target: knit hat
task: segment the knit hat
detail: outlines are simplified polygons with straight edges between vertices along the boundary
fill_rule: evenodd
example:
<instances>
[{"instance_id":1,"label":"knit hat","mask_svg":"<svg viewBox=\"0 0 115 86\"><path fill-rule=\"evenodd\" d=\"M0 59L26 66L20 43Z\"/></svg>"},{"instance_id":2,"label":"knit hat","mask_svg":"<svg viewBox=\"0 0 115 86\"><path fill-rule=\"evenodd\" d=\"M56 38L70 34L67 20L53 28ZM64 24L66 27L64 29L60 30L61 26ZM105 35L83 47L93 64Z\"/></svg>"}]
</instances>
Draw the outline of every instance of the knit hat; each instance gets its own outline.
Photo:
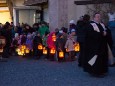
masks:
<instances>
[{"instance_id":1,"label":"knit hat","mask_svg":"<svg viewBox=\"0 0 115 86\"><path fill-rule=\"evenodd\" d=\"M75 24L75 22L76 21L72 20L68 23L73 24Z\"/></svg>"}]
</instances>

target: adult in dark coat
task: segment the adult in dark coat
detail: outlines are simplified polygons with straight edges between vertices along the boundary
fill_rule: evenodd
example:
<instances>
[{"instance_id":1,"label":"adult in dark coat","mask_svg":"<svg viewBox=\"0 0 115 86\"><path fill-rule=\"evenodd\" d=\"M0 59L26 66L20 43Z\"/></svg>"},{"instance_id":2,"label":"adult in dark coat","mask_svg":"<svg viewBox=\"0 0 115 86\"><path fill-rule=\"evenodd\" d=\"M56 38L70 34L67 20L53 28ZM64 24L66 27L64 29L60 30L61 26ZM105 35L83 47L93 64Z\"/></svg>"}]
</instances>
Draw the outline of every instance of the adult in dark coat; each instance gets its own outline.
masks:
<instances>
[{"instance_id":1,"label":"adult in dark coat","mask_svg":"<svg viewBox=\"0 0 115 86\"><path fill-rule=\"evenodd\" d=\"M83 20L79 20L77 23L77 41L79 42L80 46L80 54L78 60L78 64L79 62L78 66L81 66L79 67L83 66L83 62L85 57L84 54L84 48L85 40L86 32L86 28L90 21L90 16L86 14L85 16L84 14Z\"/></svg>"},{"instance_id":2,"label":"adult in dark coat","mask_svg":"<svg viewBox=\"0 0 115 86\"><path fill-rule=\"evenodd\" d=\"M100 76L98 77L105 75L108 71L108 54L107 39L107 32L105 27L104 24L100 23L101 21L101 17L99 13L98 13L94 15L94 22L93 20L87 28L86 36L85 45L85 55L84 64L83 68L84 66L84 71L88 72L90 74L96 76Z\"/></svg>"}]
</instances>

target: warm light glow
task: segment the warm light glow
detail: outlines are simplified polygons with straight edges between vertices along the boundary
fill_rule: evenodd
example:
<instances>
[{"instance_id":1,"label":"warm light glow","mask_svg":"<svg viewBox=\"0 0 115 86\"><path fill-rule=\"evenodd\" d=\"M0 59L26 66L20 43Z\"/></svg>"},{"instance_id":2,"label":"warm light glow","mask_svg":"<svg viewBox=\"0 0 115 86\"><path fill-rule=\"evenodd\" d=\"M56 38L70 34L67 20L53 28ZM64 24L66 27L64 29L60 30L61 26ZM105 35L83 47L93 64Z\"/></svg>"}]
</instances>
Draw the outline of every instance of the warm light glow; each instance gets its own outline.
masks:
<instances>
[{"instance_id":1,"label":"warm light glow","mask_svg":"<svg viewBox=\"0 0 115 86\"><path fill-rule=\"evenodd\" d=\"M68 49L69 48L66 48L66 52L69 52Z\"/></svg>"},{"instance_id":2,"label":"warm light glow","mask_svg":"<svg viewBox=\"0 0 115 86\"><path fill-rule=\"evenodd\" d=\"M47 54L47 49L45 48L43 48L43 54L47 55L45 54Z\"/></svg>"},{"instance_id":3,"label":"warm light glow","mask_svg":"<svg viewBox=\"0 0 115 86\"><path fill-rule=\"evenodd\" d=\"M80 51L80 47L79 43L76 43L74 47L76 52L79 52Z\"/></svg>"},{"instance_id":4,"label":"warm light glow","mask_svg":"<svg viewBox=\"0 0 115 86\"><path fill-rule=\"evenodd\" d=\"M51 54L55 54L56 50L55 49L51 49L50 52Z\"/></svg>"},{"instance_id":5,"label":"warm light glow","mask_svg":"<svg viewBox=\"0 0 115 86\"><path fill-rule=\"evenodd\" d=\"M29 53L29 49L27 49L25 51L27 55Z\"/></svg>"},{"instance_id":6,"label":"warm light glow","mask_svg":"<svg viewBox=\"0 0 115 86\"><path fill-rule=\"evenodd\" d=\"M3 10L1 11L0 9L0 23L5 24L7 22L12 22L12 21L9 10Z\"/></svg>"},{"instance_id":7,"label":"warm light glow","mask_svg":"<svg viewBox=\"0 0 115 86\"><path fill-rule=\"evenodd\" d=\"M3 49L0 49L0 53L3 53Z\"/></svg>"},{"instance_id":8,"label":"warm light glow","mask_svg":"<svg viewBox=\"0 0 115 86\"><path fill-rule=\"evenodd\" d=\"M41 50L43 49L43 47L40 43L40 45L38 45L38 49Z\"/></svg>"},{"instance_id":9,"label":"warm light glow","mask_svg":"<svg viewBox=\"0 0 115 86\"><path fill-rule=\"evenodd\" d=\"M56 41L56 36L57 35L53 34L52 39L54 41Z\"/></svg>"},{"instance_id":10,"label":"warm light glow","mask_svg":"<svg viewBox=\"0 0 115 86\"><path fill-rule=\"evenodd\" d=\"M62 52L59 52L59 57L62 58L64 57L64 52L60 51Z\"/></svg>"},{"instance_id":11,"label":"warm light glow","mask_svg":"<svg viewBox=\"0 0 115 86\"><path fill-rule=\"evenodd\" d=\"M26 49L26 47L27 46L23 45L21 46L22 50Z\"/></svg>"}]
</instances>

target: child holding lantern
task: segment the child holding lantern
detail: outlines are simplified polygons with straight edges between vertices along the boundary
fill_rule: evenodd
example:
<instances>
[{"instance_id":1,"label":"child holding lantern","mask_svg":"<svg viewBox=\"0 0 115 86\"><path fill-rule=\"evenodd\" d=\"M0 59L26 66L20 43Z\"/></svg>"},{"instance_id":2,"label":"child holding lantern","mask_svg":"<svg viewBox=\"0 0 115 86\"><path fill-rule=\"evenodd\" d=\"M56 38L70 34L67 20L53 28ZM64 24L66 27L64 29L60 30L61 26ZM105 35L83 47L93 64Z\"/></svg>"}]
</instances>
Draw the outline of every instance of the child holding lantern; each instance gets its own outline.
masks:
<instances>
[{"instance_id":1,"label":"child holding lantern","mask_svg":"<svg viewBox=\"0 0 115 86\"><path fill-rule=\"evenodd\" d=\"M57 56L59 62L62 61L66 60L65 59L65 50L64 45L65 47L65 41L63 37L63 35L64 34L60 33L59 32L58 37L56 41L56 44Z\"/></svg>"},{"instance_id":2,"label":"child holding lantern","mask_svg":"<svg viewBox=\"0 0 115 86\"><path fill-rule=\"evenodd\" d=\"M56 52L55 41L56 39L55 32L53 32L49 34L47 41L48 47L50 52L49 57L49 59L53 61L54 60L55 52ZM54 40L54 38L55 38L55 39Z\"/></svg>"},{"instance_id":3,"label":"child holding lantern","mask_svg":"<svg viewBox=\"0 0 115 86\"><path fill-rule=\"evenodd\" d=\"M38 46L41 45L42 47L42 39L39 33L36 32L36 35L33 40L33 49L34 55L36 59L39 59L42 54L42 49L38 49Z\"/></svg>"},{"instance_id":4,"label":"child holding lantern","mask_svg":"<svg viewBox=\"0 0 115 86\"><path fill-rule=\"evenodd\" d=\"M33 45L32 40L32 35L29 33L27 36L26 45L30 51L30 53L28 54L32 55L33 46L32 48Z\"/></svg>"},{"instance_id":5,"label":"child holding lantern","mask_svg":"<svg viewBox=\"0 0 115 86\"><path fill-rule=\"evenodd\" d=\"M76 42L74 37L75 33L75 29L73 29L72 28L71 33L68 38L66 42L65 47L69 54L68 59L68 61L72 61L75 60L75 47L74 46Z\"/></svg>"}]
</instances>

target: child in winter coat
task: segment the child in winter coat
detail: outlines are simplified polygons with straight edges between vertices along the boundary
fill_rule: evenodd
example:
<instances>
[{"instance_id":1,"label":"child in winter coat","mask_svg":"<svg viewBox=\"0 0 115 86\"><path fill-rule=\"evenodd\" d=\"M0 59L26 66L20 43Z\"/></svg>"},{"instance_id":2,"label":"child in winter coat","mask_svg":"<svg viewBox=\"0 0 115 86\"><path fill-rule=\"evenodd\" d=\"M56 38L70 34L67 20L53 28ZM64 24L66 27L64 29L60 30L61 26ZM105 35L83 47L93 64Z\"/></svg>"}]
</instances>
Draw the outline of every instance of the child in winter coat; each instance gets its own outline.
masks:
<instances>
[{"instance_id":1,"label":"child in winter coat","mask_svg":"<svg viewBox=\"0 0 115 86\"><path fill-rule=\"evenodd\" d=\"M51 52L52 48L54 50L56 50L55 43L52 38L52 36L56 33L54 32L53 32L49 34L47 41L48 47L50 52L49 55L49 59L53 61L54 59L55 53L52 54Z\"/></svg>"},{"instance_id":2,"label":"child in winter coat","mask_svg":"<svg viewBox=\"0 0 115 86\"><path fill-rule=\"evenodd\" d=\"M75 60L75 51L74 46L75 42L76 42L74 37L75 33L75 30L73 29L72 28L71 33L69 37L66 42L65 47L69 53L68 61L72 61Z\"/></svg>"},{"instance_id":3,"label":"child in winter coat","mask_svg":"<svg viewBox=\"0 0 115 86\"><path fill-rule=\"evenodd\" d=\"M63 37L63 35L64 34L60 33L59 32L58 37L56 41L56 45L57 55L58 61L64 61L65 59L65 50L64 45L65 47L65 41ZM63 52L63 56L61 58L59 55L60 52Z\"/></svg>"},{"instance_id":4,"label":"child in winter coat","mask_svg":"<svg viewBox=\"0 0 115 86\"><path fill-rule=\"evenodd\" d=\"M29 54L31 55L32 54L33 46L32 38L31 34L28 34L27 37L26 43L26 47L29 48L30 52Z\"/></svg>"},{"instance_id":5,"label":"child in winter coat","mask_svg":"<svg viewBox=\"0 0 115 86\"><path fill-rule=\"evenodd\" d=\"M41 44L42 46L42 39L39 33L36 33L36 35L33 40L33 49L34 55L36 59L39 59L42 54L42 50L38 50L38 45L40 45Z\"/></svg>"}]
</instances>

